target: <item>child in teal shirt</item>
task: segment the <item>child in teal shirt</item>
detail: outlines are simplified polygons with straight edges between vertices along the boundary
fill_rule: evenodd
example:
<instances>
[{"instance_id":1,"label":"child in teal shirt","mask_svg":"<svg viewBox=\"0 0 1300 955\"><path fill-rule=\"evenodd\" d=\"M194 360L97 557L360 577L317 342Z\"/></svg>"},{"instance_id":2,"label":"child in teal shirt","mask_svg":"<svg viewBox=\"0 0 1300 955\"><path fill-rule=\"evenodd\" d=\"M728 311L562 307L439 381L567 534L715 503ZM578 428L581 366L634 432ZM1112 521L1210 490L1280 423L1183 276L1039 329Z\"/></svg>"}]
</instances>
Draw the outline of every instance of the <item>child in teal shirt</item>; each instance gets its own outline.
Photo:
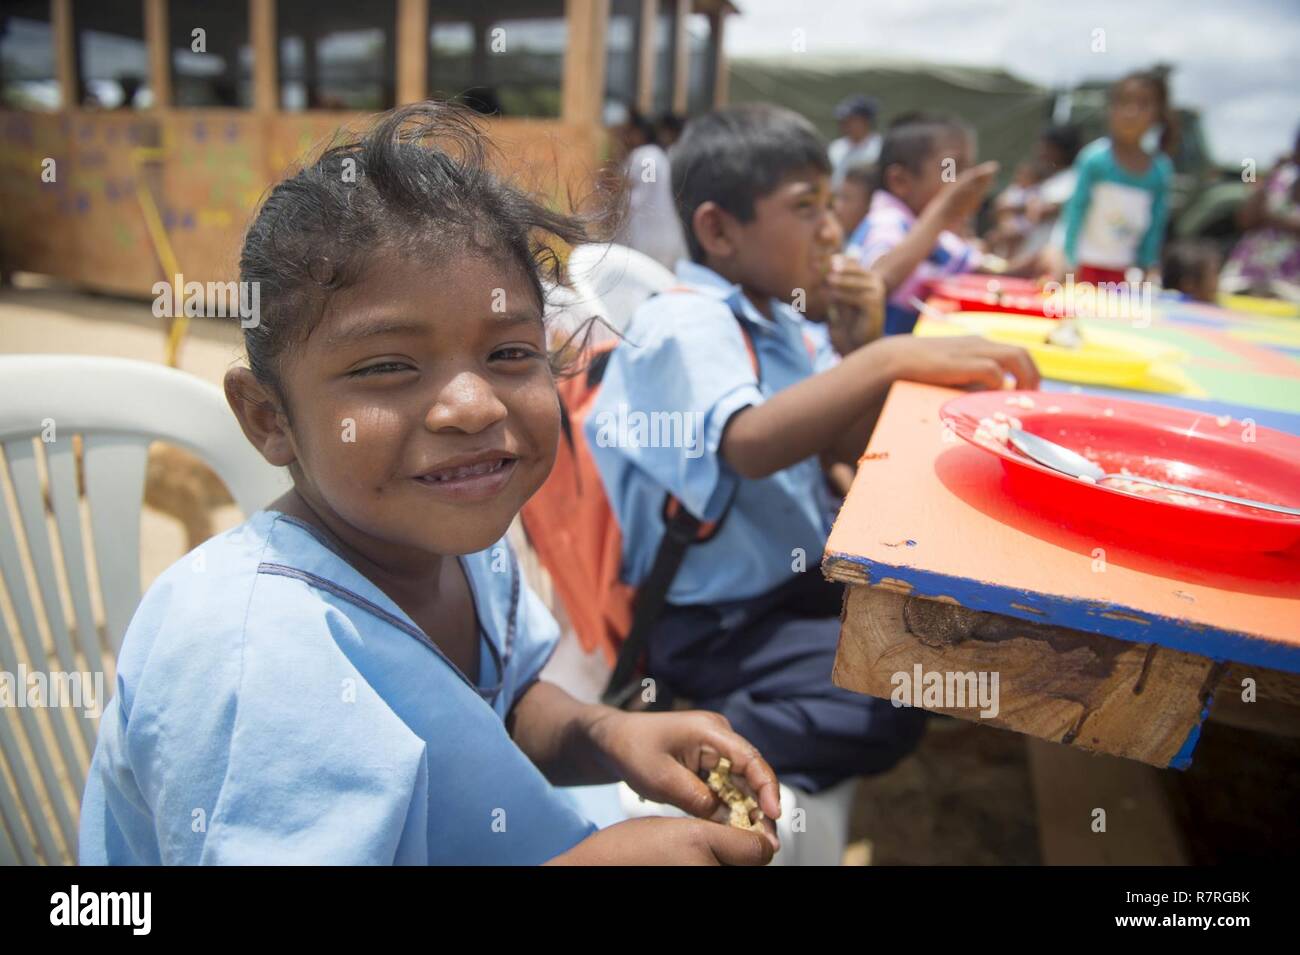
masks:
<instances>
[{"instance_id":1,"label":"child in teal shirt","mask_svg":"<svg viewBox=\"0 0 1300 955\"><path fill-rule=\"evenodd\" d=\"M1079 282L1124 282L1127 270L1135 266L1147 271L1157 268L1168 218L1169 192L1174 172L1166 151L1174 133L1165 80L1152 73L1137 73L1123 78L1112 88L1109 118L1109 136L1087 146L1077 159L1078 179L1075 191L1064 212L1066 264ZM1151 156L1143 147L1143 141L1159 122L1162 126L1160 151Z\"/></svg>"}]
</instances>

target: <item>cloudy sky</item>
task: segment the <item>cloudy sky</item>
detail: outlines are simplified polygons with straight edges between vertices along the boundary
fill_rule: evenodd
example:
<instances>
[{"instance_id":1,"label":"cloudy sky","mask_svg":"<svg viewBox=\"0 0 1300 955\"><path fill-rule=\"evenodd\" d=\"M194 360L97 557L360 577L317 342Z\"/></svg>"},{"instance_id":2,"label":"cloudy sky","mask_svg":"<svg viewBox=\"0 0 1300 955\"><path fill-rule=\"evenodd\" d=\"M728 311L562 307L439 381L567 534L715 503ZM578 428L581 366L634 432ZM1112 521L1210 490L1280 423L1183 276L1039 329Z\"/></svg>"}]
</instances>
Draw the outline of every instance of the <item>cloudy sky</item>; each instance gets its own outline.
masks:
<instances>
[{"instance_id":1,"label":"cloudy sky","mask_svg":"<svg viewBox=\"0 0 1300 955\"><path fill-rule=\"evenodd\" d=\"M1175 102L1202 110L1211 152L1220 163L1236 165L1246 157L1266 166L1289 149L1300 123L1300 0L929 0L733 0L742 12L727 23L726 44L729 56L789 54L795 29L803 29L808 54L826 53L915 58L936 62L1001 67L1024 78L1049 86L1068 85L1086 79L1114 77L1161 60L1175 66L1172 83ZM1104 30L1105 52L1091 51L1096 30Z\"/></svg>"}]
</instances>

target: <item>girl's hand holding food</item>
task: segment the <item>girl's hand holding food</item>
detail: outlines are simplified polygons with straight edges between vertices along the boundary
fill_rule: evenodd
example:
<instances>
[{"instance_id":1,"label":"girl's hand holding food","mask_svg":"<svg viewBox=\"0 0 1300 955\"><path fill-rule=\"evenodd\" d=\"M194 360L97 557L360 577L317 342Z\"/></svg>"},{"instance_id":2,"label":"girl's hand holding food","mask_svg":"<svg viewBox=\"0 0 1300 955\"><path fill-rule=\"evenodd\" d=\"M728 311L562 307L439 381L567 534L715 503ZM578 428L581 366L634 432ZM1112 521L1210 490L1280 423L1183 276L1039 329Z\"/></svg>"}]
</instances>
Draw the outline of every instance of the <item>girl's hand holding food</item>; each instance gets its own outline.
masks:
<instances>
[{"instance_id":1,"label":"girl's hand holding food","mask_svg":"<svg viewBox=\"0 0 1300 955\"><path fill-rule=\"evenodd\" d=\"M737 865L760 866L769 863L775 850L772 842L758 833L698 819L651 817L628 820L598 831L548 863L552 865Z\"/></svg>"},{"instance_id":2,"label":"girl's hand holding food","mask_svg":"<svg viewBox=\"0 0 1300 955\"><path fill-rule=\"evenodd\" d=\"M771 820L780 816L779 785L774 771L749 742L733 731L724 716L706 711L654 713L631 713L611 710L591 726L591 739L612 770L643 798L669 804L700 818L726 820L731 810L701 777L717 769L722 759L729 761L734 783L753 794L762 816L755 831L732 830L767 843L773 852L780 847Z\"/></svg>"}]
</instances>

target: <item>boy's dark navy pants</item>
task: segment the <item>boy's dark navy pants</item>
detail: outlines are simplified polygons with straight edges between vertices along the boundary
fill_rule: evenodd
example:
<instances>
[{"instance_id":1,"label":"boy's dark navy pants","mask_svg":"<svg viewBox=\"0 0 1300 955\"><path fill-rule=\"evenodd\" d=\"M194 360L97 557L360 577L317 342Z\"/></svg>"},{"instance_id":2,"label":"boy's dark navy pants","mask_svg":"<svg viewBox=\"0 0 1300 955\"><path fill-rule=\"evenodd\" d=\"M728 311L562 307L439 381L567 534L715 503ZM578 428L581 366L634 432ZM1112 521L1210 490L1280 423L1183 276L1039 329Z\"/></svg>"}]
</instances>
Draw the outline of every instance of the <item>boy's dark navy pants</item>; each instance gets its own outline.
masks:
<instances>
[{"instance_id":1,"label":"boy's dark navy pants","mask_svg":"<svg viewBox=\"0 0 1300 955\"><path fill-rule=\"evenodd\" d=\"M696 707L722 713L735 730L755 745L783 782L812 793L850 777L886 771L916 747L924 731L925 711L894 706L890 701L855 693L833 686L831 678L839 633L843 585L827 582L816 568L759 597L713 605L667 605L648 639L648 672L675 694L687 697Z\"/></svg>"}]
</instances>

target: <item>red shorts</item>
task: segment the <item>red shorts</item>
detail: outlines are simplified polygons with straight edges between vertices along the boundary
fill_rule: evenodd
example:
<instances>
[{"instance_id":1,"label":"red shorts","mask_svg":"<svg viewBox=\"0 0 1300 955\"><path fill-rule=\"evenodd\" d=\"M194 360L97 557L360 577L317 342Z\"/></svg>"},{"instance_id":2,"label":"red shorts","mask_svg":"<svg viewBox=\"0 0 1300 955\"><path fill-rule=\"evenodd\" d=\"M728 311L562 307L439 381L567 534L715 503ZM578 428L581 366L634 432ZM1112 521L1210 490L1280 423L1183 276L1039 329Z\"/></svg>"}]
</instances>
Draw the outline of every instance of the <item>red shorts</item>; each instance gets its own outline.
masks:
<instances>
[{"instance_id":1,"label":"red shorts","mask_svg":"<svg viewBox=\"0 0 1300 955\"><path fill-rule=\"evenodd\" d=\"M1109 283L1118 283L1126 281L1126 275L1124 270L1096 267L1080 264L1075 271L1075 282L1096 284L1104 282Z\"/></svg>"}]
</instances>

